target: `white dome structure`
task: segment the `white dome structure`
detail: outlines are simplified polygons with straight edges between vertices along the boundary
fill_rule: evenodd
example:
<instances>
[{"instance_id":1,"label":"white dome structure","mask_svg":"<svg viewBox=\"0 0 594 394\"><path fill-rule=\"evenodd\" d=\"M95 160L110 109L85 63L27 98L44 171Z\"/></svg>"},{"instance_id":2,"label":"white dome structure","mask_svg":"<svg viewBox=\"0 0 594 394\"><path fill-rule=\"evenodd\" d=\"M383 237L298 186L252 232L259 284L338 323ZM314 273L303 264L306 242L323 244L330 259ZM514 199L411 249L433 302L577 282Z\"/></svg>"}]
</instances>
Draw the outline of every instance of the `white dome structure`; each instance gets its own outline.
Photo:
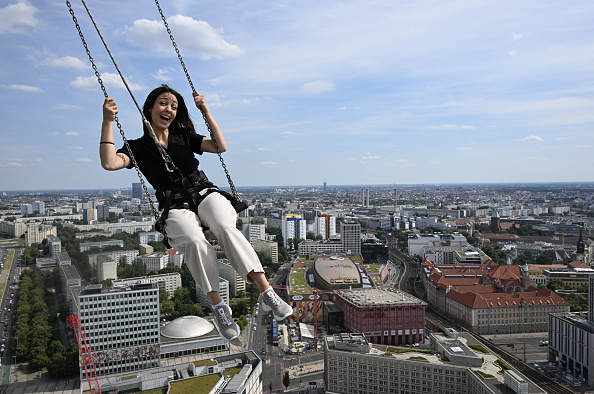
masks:
<instances>
[{"instance_id":1,"label":"white dome structure","mask_svg":"<svg viewBox=\"0 0 594 394\"><path fill-rule=\"evenodd\" d=\"M185 316L176 319L165 326L161 328L161 335L168 338L177 339L188 339L202 336L214 330L214 325L208 321L198 316Z\"/></svg>"}]
</instances>

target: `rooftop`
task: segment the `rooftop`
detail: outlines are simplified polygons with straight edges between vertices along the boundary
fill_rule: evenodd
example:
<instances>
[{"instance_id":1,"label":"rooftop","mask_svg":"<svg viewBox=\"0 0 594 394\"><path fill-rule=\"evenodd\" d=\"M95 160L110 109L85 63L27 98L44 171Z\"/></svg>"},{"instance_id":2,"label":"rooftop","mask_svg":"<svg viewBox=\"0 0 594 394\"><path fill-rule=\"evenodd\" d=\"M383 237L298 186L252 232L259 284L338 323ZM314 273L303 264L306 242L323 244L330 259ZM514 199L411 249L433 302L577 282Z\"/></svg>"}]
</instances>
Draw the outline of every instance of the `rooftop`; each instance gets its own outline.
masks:
<instances>
[{"instance_id":1,"label":"rooftop","mask_svg":"<svg viewBox=\"0 0 594 394\"><path fill-rule=\"evenodd\" d=\"M358 288L356 289L341 290L337 293L347 300L353 303L361 306L382 305L388 305L419 304L426 305L425 302L407 293L397 290L389 290L378 288Z\"/></svg>"}]
</instances>

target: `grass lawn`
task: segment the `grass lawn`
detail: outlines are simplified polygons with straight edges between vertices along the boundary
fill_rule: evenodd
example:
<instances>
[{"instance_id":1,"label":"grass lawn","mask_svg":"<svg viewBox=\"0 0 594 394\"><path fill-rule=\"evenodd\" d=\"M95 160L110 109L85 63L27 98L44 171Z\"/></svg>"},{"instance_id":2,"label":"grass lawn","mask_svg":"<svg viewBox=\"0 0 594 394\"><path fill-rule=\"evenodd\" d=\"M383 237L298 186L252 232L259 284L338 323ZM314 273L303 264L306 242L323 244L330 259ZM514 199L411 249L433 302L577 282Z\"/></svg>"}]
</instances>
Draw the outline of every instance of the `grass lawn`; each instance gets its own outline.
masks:
<instances>
[{"instance_id":1,"label":"grass lawn","mask_svg":"<svg viewBox=\"0 0 594 394\"><path fill-rule=\"evenodd\" d=\"M363 264L364 267L368 273L379 273L379 271L382 265L378 264Z\"/></svg>"},{"instance_id":2,"label":"grass lawn","mask_svg":"<svg viewBox=\"0 0 594 394\"><path fill-rule=\"evenodd\" d=\"M213 374L204 376L182 380L171 383L169 394L205 394L209 393L220 379L223 379L217 374Z\"/></svg>"}]
</instances>

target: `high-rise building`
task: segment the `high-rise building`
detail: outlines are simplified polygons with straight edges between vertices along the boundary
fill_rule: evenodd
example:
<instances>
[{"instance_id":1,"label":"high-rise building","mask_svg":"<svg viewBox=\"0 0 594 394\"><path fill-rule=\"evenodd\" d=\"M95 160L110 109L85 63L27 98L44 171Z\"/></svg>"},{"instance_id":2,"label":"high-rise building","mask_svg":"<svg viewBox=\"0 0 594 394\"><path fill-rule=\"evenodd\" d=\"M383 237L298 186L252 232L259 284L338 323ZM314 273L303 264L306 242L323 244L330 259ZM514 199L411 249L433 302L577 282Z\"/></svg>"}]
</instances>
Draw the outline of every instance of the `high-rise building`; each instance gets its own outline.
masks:
<instances>
[{"instance_id":1,"label":"high-rise building","mask_svg":"<svg viewBox=\"0 0 594 394\"><path fill-rule=\"evenodd\" d=\"M276 241L266 240L255 240L251 242L251 243L255 251L263 253L265 257L271 257L273 265L278 263L278 244Z\"/></svg>"},{"instance_id":2,"label":"high-rise building","mask_svg":"<svg viewBox=\"0 0 594 394\"><path fill-rule=\"evenodd\" d=\"M243 233L247 240L251 242L255 240L261 240L265 239L265 224L258 224L244 223L242 226Z\"/></svg>"},{"instance_id":3,"label":"high-rise building","mask_svg":"<svg viewBox=\"0 0 594 394\"><path fill-rule=\"evenodd\" d=\"M591 348L594 341L594 274L589 277L589 298L588 302L589 310L584 312L572 312L553 314L549 314L548 361L554 363L563 370L563 374L570 375L578 381L582 381L587 385L591 385L594 380L594 353Z\"/></svg>"},{"instance_id":4,"label":"high-rise building","mask_svg":"<svg viewBox=\"0 0 594 394\"><path fill-rule=\"evenodd\" d=\"M102 367L106 374L111 374L160 366L159 294L157 284L146 283L126 287L102 289L100 285L93 285L81 290L76 298L75 313L79 318L89 344L94 350L96 357L101 361Z\"/></svg>"},{"instance_id":5,"label":"high-rise building","mask_svg":"<svg viewBox=\"0 0 594 394\"><path fill-rule=\"evenodd\" d=\"M336 217L326 214L320 214L315 217L315 235L321 235L323 240L327 240L332 236L336 234Z\"/></svg>"},{"instance_id":6,"label":"high-rise building","mask_svg":"<svg viewBox=\"0 0 594 394\"><path fill-rule=\"evenodd\" d=\"M42 201L36 201L32 203L32 207L34 213L36 211L40 213L38 214L45 215L45 203Z\"/></svg>"},{"instance_id":7,"label":"high-rise building","mask_svg":"<svg viewBox=\"0 0 594 394\"><path fill-rule=\"evenodd\" d=\"M108 254L101 254L98 258L96 263L97 281L100 282L104 280L111 279L117 279L117 262Z\"/></svg>"},{"instance_id":8,"label":"high-rise building","mask_svg":"<svg viewBox=\"0 0 594 394\"><path fill-rule=\"evenodd\" d=\"M57 228L53 226L45 224L33 223L27 223L27 229L25 234L26 246L30 246L36 243L40 243L51 234L57 236Z\"/></svg>"},{"instance_id":9,"label":"high-rise building","mask_svg":"<svg viewBox=\"0 0 594 394\"><path fill-rule=\"evenodd\" d=\"M143 191L142 184L140 183L132 183L132 198L135 198L142 199L143 195Z\"/></svg>"},{"instance_id":10,"label":"high-rise building","mask_svg":"<svg viewBox=\"0 0 594 394\"><path fill-rule=\"evenodd\" d=\"M95 209L84 209L83 212L83 220L89 221L89 222L93 220L97 220L97 210Z\"/></svg>"},{"instance_id":11,"label":"high-rise building","mask_svg":"<svg viewBox=\"0 0 594 394\"><path fill-rule=\"evenodd\" d=\"M109 219L109 207L105 205L98 205L96 209L97 209L97 219L100 219L105 220Z\"/></svg>"},{"instance_id":12,"label":"high-rise building","mask_svg":"<svg viewBox=\"0 0 594 394\"><path fill-rule=\"evenodd\" d=\"M21 210L21 215L33 214L33 208L32 204L22 204L20 208Z\"/></svg>"},{"instance_id":13,"label":"high-rise building","mask_svg":"<svg viewBox=\"0 0 594 394\"><path fill-rule=\"evenodd\" d=\"M229 282L229 288L230 292L233 296L237 296L238 293L243 292L245 293L246 287L246 283L244 279L239 275L231 265L227 259L218 259L218 264L219 272L220 276Z\"/></svg>"},{"instance_id":14,"label":"high-rise building","mask_svg":"<svg viewBox=\"0 0 594 394\"><path fill-rule=\"evenodd\" d=\"M355 221L346 221L341 223L341 240L343 247L343 251L348 255L361 255L361 226L359 222Z\"/></svg>"},{"instance_id":15,"label":"high-rise building","mask_svg":"<svg viewBox=\"0 0 594 394\"><path fill-rule=\"evenodd\" d=\"M49 235L47 238L51 256L55 256L58 254L57 253L61 252L61 242L59 238L57 236L53 235Z\"/></svg>"},{"instance_id":16,"label":"high-rise building","mask_svg":"<svg viewBox=\"0 0 594 394\"><path fill-rule=\"evenodd\" d=\"M283 238L284 246L286 249L288 246L288 240L293 239L306 239L306 229L307 225L305 220L303 219L301 215L295 214L285 214L282 218L282 225L281 229Z\"/></svg>"}]
</instances>

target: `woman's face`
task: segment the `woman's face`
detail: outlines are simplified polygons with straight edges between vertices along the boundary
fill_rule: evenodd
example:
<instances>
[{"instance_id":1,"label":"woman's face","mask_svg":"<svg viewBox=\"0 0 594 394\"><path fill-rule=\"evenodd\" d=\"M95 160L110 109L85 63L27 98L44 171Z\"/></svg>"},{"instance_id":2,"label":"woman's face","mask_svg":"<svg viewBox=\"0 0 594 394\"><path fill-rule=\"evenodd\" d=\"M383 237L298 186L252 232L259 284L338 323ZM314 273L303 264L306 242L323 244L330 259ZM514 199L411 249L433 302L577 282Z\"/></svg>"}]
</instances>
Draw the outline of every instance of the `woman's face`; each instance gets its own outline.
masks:
<instances>
[{"instance_id":1,"label":"woman's face","mask_svg":"<svg viewBox=\"0 0 594 394\"><path fill-rule=\"evenodd\" d=\"M177 113L178 103L177 98L171 92L164 92L157 97L151 109L151 124L154 128L163 131L169 128L169 127L175 118Z\"/></svg>"}]
</instances>

